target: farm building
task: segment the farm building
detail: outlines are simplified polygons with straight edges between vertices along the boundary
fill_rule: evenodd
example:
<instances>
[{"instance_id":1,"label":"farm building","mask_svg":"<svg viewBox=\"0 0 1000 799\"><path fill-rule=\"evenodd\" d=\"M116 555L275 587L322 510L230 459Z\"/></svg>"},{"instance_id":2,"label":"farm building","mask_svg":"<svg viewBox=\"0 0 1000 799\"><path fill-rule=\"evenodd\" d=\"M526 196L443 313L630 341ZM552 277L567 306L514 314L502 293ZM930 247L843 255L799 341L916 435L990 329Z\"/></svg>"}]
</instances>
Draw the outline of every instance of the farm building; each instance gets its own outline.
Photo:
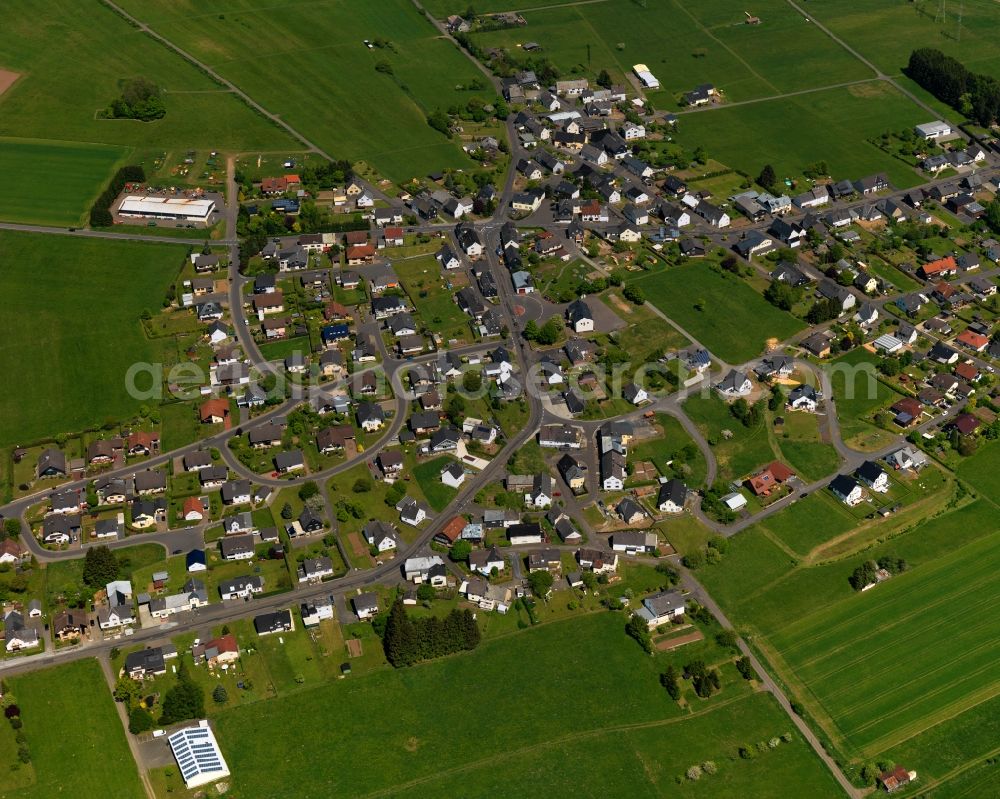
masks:
<instances>
[{"instance_id":1,"label":"farm building","mask_svg":"<svg viewBox=\"0 0 1000 799\"><path fill-rule=\"evenodd\" d=\"M633 66L633 71L646 89L658 89L660 86L659 80L651 73L645 64L637 64Z\"/></svg>"}]
</instances>

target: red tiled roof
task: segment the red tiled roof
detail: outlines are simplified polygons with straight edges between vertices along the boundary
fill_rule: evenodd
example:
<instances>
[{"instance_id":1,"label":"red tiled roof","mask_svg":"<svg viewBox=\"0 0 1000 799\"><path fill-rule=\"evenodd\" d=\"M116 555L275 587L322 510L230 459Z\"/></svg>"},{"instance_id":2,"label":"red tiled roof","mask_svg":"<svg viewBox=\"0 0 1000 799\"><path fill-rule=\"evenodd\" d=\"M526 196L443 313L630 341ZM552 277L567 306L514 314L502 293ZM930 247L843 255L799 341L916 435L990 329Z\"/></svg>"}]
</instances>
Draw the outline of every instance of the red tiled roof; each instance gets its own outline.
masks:
<instances>
[{"instance_id":1,"label":"red tiled roof","mask_svg":"<svg viewBox=\"0 0 1000 799\"><path fill-rule=\"evenodd\" d=\"M225 418L229 413L229 404L228 400L220 398L215 398L207 401L200 406L200 417L202 421L207 421L213 417Z\"/></svg>"},{"instance_id":2,"label":"red tiled roof","mask_svg":"<svg viewBox=\"0 0 1000 799\"><path fill-rule=\"evenodd\" d=\"M453 542L459 537L466 524L466 520L461 516L454 516L441 531L439 535Z\"/></svg>"},{"instance_id":3,"label":"red tiled roof","mask_svg":"<svg viewBox=\"0 0 1000 799\"><path fill-rule=\"evenodd\" d=\"M941 274L949 271L953 272L957 272L957 262L953 256L948 256L926 264L921 267L922 272L926 275L932 275Z\"/></svg>"}]
</instances>

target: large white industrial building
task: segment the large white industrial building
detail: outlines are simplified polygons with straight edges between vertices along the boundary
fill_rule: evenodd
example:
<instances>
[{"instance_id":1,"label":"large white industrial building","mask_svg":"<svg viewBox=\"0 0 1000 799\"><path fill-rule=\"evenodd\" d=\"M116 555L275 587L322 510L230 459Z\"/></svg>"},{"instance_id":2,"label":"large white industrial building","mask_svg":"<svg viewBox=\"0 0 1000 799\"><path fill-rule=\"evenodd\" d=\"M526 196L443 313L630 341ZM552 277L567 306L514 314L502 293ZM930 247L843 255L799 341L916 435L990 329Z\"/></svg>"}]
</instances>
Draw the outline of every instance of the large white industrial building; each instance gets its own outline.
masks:
<instances>
[{"instance_id":1,"label":"large white industrial building","mask_svg":"<svg viewBox=\"0 0 1000 799\"><path fill-rule=\"evenodd\" d=\"M180 729L169 736L168 741L187 788L191 789L230 775L229 770L207 720L201 720L197 726Z\"/></svg>"},{"instance_id":2,"label":"large white industrial building","mask_svg":"<svg viewBox=\"0 0 1000 799\"><path fill-rule=\"evenodd\" d=\"M207 223L211 215L215 210L215 201L210 199L191 199L180 197L167 197L126 196L119 207L118 212L120 216L189 221Z\"/></svg>"}]
</instances>

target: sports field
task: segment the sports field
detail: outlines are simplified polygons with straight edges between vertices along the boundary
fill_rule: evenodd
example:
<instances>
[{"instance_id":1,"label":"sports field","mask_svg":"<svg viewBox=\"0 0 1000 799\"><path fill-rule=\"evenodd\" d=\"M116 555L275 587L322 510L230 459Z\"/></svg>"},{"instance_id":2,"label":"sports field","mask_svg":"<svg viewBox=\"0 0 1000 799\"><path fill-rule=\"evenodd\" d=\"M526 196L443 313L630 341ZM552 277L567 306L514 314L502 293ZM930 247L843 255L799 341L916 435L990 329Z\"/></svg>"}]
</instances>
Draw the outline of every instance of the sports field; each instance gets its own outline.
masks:
<instances>
[{"instance_id":1,"label":"sports field","mask_svg":"<svg viewBox=\"0 0 1000 799\"><path fill-rule=\"evenodd\" d=\"M622 615L601 613L548 624L483 643L476 651L400 671L381 671L270 700L265 713L260 706L229 710L218 717L219 740L234 774L233 788L242 796L284 796L291 784L301 796L513 796L528 788L552 796L784 796L792 773L799 787L817 797L837 796L834 783L767 694L751 694L733 670L725 670L722 693L708 701L694 700L690 710L681 710L656 682L667 656L647 657L624 636ZM747 762L734 754L746 741L765 740L790 731L794 740ZM267 731L280 728L293 740L310 740L311 747L292 747L265 769L260 764L274 748ZM716 762L719 773L679 788L673 780L691 765L707 760ZM482 711L470 710L471 693ZM359 757L357 753L378 751L378 757Z\"/></svg>"},{"instance_id":2,"label":"sports field","mask_svg":"<svg viewBox=\"0 0 1000 799\"><path fill-rule=\"evenodd\" d=\"M120 419L136 411L141 403L129 397L125 387L125 375L132 363L158 361L158 346L145 338L140 323L140 313L160 307L167 288L179 273L185 254L184 247L0 231L0 249L4 254L5 267L0 272L0 295L18 299L5 309L4 336L0 343L0 372L10 377L10 389L0 396L0 444L26 444L41 437L103 424L106 419Z\"/></svg>"},{"instance_id":3,"label":"sports field","mask_svg":"<svg viewBox=\"0 0 1000 799\"><path fill-rule=\"evenodd\" d=\"M77 144L38 140L0 139L0 173L5 177L5 190L0 199L0 219L12 222L58 225L75 225L82 221L91 203L103 189L114 166L127 152L126 148L93 144Z\"/></svg>"},{"instance_id":4,"label":"sports field","mask_svg":"<svg viewBox=\"0 0 1000 799\"><path fill-rule=\"evenodd\" d=\"M123 799L140 799L145 795L106 681L96 660L89 659L54 668L32 672L9 679L10 688L22 712L23 726L36 778L33 785L11 791L5 789L0 778L0 794L7 799L49 799L56 796L72 796L76 799L106 799L113 796Z\"/></svg>"},{"instance_id":5,"label":"sports field","mask_svg":"<svg viewBox=\"0 0 1000 799\"><path fill-rule=\"evenodd\" d=\"M11 89L0 96L0 135L128 145L136 147L203 148L222 150L275 149L302 149L283 131L254 112L176 54L135 29L100 2L79 2L75 0L15 0L5 7L4 23L0 28L0 67L24 73ZM97 119L97 113L119 95L119 81L141 75L151 80L165 90L166 117L154 122Z\"/></svg>"},{"instance_id":6,"label":"sports field","mask_svg":"<svg viewBox=\"0 0 1000 799\"><path fill-rule=\"evenodd\" d=\"M804 323L770 304L746 283L732 275L715 271L705 262L694 262L681 267L639 277L632 282L641 288L647 299L718 357L730 363L742 363L762 354L768 339L784 340L803 328ZM701 301L705 304L703 311L696 307Z\"/></svg>"},{"instance_id":7,"label":"sports field","mask_svg":"<svg viewBox=\"0 0 1000 799\"><path fill-rule=\"evenodd\" d=\"M496 94L492 88L473 91L460 88L487 78L451 43L443 39L409 0L387 0L378 3L349 0L274 4L268 0L243 0L235 6L220 5L217 13L206 14L204 4L193 0L130 0L122 5L158 32L201 59L335 157L366 161L393 179L404 180L449 166L472 166L457 144L429 127L424 115L454 105L465 105L474 95L486 99ZM389 46L366 48L364 39L388 41ZM390 67L392 75L375 70L380 62Z\"/></svg>"}]
</instances>

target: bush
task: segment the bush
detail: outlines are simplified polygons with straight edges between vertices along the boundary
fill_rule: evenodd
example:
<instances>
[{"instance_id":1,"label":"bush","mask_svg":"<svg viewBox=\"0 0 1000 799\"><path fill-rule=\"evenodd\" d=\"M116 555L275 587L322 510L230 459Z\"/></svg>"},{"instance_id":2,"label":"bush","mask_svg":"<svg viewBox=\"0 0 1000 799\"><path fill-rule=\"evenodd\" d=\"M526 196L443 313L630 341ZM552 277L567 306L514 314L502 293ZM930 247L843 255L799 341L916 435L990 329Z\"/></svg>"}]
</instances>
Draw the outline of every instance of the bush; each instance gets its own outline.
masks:
<instances>
[{"instance_id":1,"label":"bush","mask_svg":"<svg viewBox=\"0 0 1000 799\"><path fill-rule=\"evenodd\" d=\"M129 715L129 731L133 734L138 734L152 729L155 725L154 719L148 710L140 706L133 709Z\"/></svg>"}]
</instances>

